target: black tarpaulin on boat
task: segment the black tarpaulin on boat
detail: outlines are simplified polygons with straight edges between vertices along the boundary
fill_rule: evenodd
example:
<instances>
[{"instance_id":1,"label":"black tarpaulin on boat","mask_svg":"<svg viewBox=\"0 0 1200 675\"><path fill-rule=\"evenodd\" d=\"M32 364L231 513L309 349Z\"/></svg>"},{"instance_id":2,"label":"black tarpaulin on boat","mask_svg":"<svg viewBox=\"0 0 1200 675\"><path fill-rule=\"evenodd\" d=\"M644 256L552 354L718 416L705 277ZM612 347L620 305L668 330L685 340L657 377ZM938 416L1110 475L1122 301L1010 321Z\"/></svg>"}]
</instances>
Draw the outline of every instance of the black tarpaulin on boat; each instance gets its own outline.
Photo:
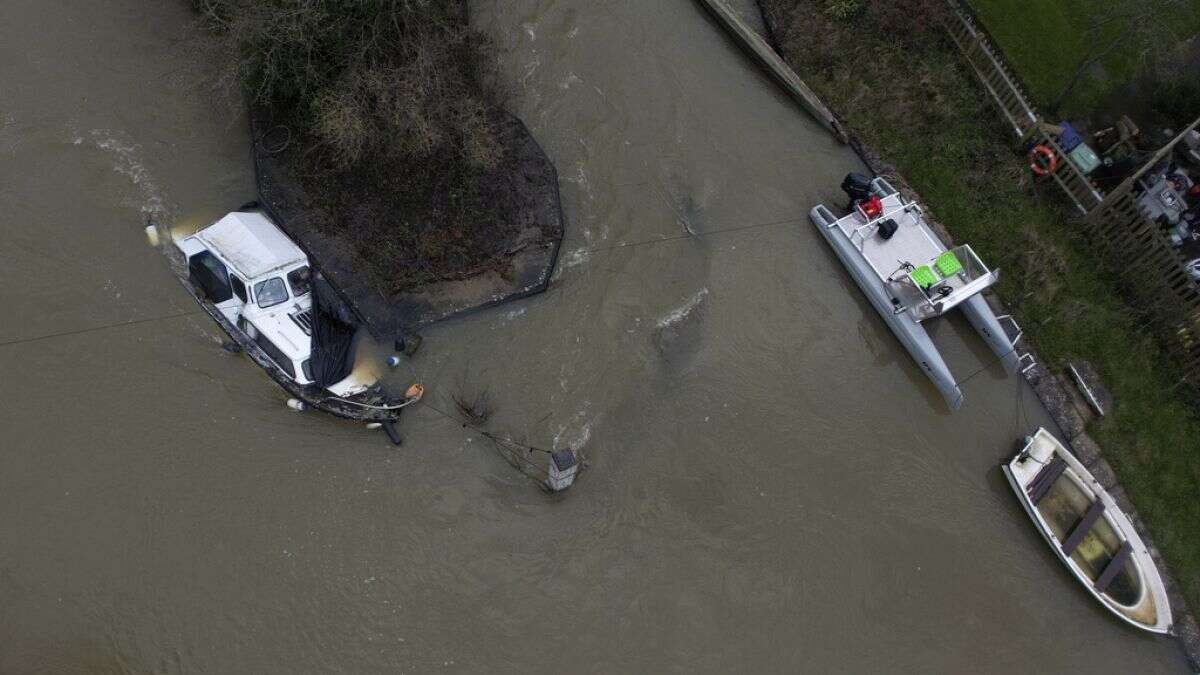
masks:
<instances>
[{"instance_id":1,"label":"black tarpaulin on boat","mask_svg":"<svg viewBox=\"0 0 1200 675\"><path fill-rule=\"evenodd\" d=\"M355 343L354 339L358 326L352 311L341 301L336 292L322 276L315 274L312 281L312 300L313 308L312 346L310 366L313 379L318 387L325 388L342 380L350 374L354 366Z\"/></svg>"}]
</instances>

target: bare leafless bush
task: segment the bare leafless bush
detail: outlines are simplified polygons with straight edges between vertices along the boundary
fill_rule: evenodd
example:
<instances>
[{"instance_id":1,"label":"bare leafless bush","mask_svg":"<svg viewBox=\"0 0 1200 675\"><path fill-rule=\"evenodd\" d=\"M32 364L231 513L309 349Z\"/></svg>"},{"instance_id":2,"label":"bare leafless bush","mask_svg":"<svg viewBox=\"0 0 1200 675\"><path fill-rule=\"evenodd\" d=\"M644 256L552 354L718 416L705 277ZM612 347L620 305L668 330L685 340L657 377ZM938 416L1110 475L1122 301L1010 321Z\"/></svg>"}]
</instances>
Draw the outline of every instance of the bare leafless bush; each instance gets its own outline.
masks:
<instances>
[{"instance_id":1,"label":"bare leafless bush","mask_svg":"<svg viewBox=\"0 0 1200 675\"><path fill-rule=\"evenodd\" d=\"M237 82L255 106L265 107L298 130L298 135L338 167L349 168L371 158L419 158L437 155L454 157L480 170L497 166L502 156L493 113L503 98L492 69L491 45L486 37L470 29L463 0L192 0L204 29L231 58L223 82Z\"/></svg>"},{"instance_id":2,"label":"bare leafless bush","mask_svg":"<svg viewBox=\"0 0 1200 675\"><path fill-rule=\"evenodd\" d=\"M468 393L461 388L451 397L462 419L470 426L481 427L489 420L494 411L489 392L485 389L478 390L473 393Z\"/></svg>"}]
</instances>

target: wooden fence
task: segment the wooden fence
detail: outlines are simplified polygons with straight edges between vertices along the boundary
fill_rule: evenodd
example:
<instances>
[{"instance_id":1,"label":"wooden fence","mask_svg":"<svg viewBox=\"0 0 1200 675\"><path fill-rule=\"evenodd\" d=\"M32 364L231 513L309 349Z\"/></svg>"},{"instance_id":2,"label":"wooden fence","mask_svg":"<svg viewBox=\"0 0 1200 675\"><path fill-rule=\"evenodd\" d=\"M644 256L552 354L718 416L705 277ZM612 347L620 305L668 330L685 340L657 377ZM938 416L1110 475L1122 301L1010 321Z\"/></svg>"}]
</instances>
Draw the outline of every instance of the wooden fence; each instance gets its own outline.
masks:
<instances>
[{"instance_id":1,"label":"wooden fence","mask_svg":"<svg viewBox=\"0 0 1200 675\"><path fill-rule=\"evenodd\" d=\"M947 0L951 8L951 18L947 27L950 35L962 52L966 60L1005 118L1011 125L1016 136L1024 142L1033 141L1052 149L1057 156L1059 169L1050 175L1081 212L1087 214L1104 200L1104 195L1080 170L1063 150L1055 138L1040 126L1042 120L1023 89L1010 66L1003 60L993 42L966 9L954 0Z\"/></svg>"},{"instance_id":2,"label":"wooden fence","mask_svg":"<svg viewBox=\"0 0 1200 675\"><path fill-rule=\"evenodd\" d=\"M1186 378L1200 388L1200 288L1185 268L1185 261L1176 248L1171 246L1161 226L1147 218L1138 206L1134 188L1147 172L1167 161L1176 148L1192 130L1200 128L1199 118L1171 142L1161 149L1139 170L1109 194L1100 205L1089 213L1085 221L1092 240L1121 271L1131 298L1160 335L1166 338Z\"/></svg>"},{"instance_id":3,"label":"wooden fence","mask_svg":"<svg viewBox=\"0 0 1200 675\"><path fill-rule=\"evenodd\" d=\"M1059 156L1059 169L1050 175L1084 216L1083 222L1089 237L1107 265L1119 275L1131 309L1159 338L1172 353L1181 369L1181 377L1200 390L1200 289L1185 268L1185 261L1170 243L1163 229L1140 211L1135 193L1138 180L1168 159L1189 132L1200 127L1200 118L1154 155L1142 168L1107 195L1092 183L1066 155L1054 137L1046 131L1041 118L1011 68L971 13L956 0L946 0L951 9L947 30L983 86L1022 144L1033 141L1051 148Z\"/></svg>"}]
</instances>

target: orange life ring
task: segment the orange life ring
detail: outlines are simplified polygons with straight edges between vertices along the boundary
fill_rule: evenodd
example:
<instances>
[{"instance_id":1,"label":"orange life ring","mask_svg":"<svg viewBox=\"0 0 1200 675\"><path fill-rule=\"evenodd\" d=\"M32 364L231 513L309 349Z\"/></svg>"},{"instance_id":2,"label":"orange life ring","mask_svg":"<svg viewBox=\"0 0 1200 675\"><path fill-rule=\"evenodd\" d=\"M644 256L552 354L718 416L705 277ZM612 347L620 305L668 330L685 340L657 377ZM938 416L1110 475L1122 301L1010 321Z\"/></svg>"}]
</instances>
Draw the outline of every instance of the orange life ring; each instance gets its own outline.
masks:
<instances>
[{"instance_id":1,"label":"orange life ring","mask_svg":"<svg viewBox=\"0 0 1200 675\"><path fill-rule=\"evenodd\" d=\"M1030 150L1029 155L1030 163L1030 167L1034 174L1038 176L1045 176L1052 173L1057 169L1058 163L1058 158L1055 152L1049 147L1045 145L1039 144Z\"/></svg>"}]
</instances>

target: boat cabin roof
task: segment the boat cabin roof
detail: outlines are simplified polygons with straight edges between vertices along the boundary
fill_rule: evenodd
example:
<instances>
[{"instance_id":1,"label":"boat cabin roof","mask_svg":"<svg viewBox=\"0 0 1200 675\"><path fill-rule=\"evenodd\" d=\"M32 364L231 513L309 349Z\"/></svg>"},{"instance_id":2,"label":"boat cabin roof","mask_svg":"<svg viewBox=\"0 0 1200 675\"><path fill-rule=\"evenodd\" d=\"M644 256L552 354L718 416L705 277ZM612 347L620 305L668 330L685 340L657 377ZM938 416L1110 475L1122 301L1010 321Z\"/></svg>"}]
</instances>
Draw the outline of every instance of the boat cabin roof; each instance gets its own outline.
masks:
<instances>
[{"instance_id":1,"label":"boat cabin roof","mask_svg":"<svg viewBox=\"0 0 1200 675\"><path fill-rule=\"evenodd\" d=\"M264 275L298 263L306 262L306 257L302 250L263 214L256 212L234 212L228 214L213 224L197 233L196 237L217 253L236 271L249 281Z\"/></svg>"}]
</instances>

